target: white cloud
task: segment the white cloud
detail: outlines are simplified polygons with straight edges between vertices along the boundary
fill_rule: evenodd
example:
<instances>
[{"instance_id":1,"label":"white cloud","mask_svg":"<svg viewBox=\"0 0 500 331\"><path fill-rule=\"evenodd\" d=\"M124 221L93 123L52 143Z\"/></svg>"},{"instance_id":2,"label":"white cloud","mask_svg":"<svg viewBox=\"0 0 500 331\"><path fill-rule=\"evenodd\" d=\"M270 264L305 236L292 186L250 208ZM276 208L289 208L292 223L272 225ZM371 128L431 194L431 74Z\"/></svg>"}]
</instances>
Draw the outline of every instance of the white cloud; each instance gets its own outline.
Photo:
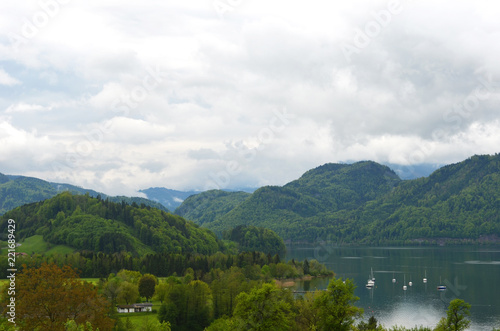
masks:
<instances>
[{"instance_id":1,"label":"white cloud","mask_svg":"<svg viewBox=\"0 0 500 331\"><path fill-rule=\"evenodd\" d=\"M7 73L3 68L0 68L0 85L12 86L21 84L21 82Z\"/></svg>"},{"instance_id":2,"label":"white cloud","mask_svg":"<svg viewBox=\"0 0 500 331\"><path fill-rule=\"evenodd\" d=\"M409 164L417 162L454 163L473 154L499 152L500 138L497 134L500 118L499 22L500 8L488 1L460 2L401 1L401 11L347 61L340 47L341 43L352 43L358 31L377 19L373 15L387 8L389 1L307 2L275 1L271 3L255 1L229 2L235 7L221 18L210 1L131 1L69 2L17 50L10 42L13 33L22 35L23 25L42 9L39 4L5 0L0 12L0 84L10 87L0 92L0 106L6 116L0 154L15 158L15 150L19 150L18 168L11 168L6 157L0 164L0 172L27 173L115 193L130 192L150 186L164 186L180 189L200 189L237 160L239 172L230 176L229 186L281 184L322 163L371 159L376 161ZM284 108L295 116L282 129L267 137L274 112ZM464 108L479 88L482 92L472 110ZM55 171L48 160L55 160L64 166ZM491 76L489 89L481 82ZM151 70L161 79L152 81ZM237 146L260 149L241 150ZM250 160L246 153L256 153Z\"/></svg>"},{"instance_id":3,"label":"white cloud","mask_svg":"<svg viewBox=\"0 0 500 331\"><path fill-rule=\"evenodd\" d=\"M21 113L30 112L48 111L52 109L52 107L50 106L45 106L34 104L29 104L22 102L21 103L15 104L8 107L5 112L8 113L15 113L17 112Z\"/></svg>"}]
</instances>

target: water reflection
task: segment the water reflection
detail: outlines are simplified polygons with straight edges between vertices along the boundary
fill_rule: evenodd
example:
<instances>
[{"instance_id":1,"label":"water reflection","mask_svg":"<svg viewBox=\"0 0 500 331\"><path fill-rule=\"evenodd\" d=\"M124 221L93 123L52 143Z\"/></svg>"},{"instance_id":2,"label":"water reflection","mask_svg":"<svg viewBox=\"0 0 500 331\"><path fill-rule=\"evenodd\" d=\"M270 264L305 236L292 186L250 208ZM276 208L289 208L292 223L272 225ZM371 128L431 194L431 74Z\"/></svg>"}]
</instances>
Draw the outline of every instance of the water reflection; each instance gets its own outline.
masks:
<instances>
[{"instance_id":1,"label":"water reflection","mask_svg":"<svg viewBox=\"0 0 500 331\"><path fill-rule=\"evenodd\" d=\"M360 299L357 304L364 309L366 318L374 314L377 319L387 326L398 324L408 327L419 325L434 326L445 313L450 301L456 298L460 298L471 304L471 315L472 325L470 330L491 331L494 326L500 327L500 251L473 247L329 247L324 245L319 247L308 247L300 246L290 247L286 259L318 259L336 273L337 277L353 279L357 285L355 293ZM327 288L329 279L320 278L296 283L296 289L308 291ZM374 289L367 289L364 285L372 267L376 279ZM404 277L407 283L411 280L413 284L403 291ZM447 290L442 292L437 290L437 285L446 285Z\"/></svg>"}]
</instances>

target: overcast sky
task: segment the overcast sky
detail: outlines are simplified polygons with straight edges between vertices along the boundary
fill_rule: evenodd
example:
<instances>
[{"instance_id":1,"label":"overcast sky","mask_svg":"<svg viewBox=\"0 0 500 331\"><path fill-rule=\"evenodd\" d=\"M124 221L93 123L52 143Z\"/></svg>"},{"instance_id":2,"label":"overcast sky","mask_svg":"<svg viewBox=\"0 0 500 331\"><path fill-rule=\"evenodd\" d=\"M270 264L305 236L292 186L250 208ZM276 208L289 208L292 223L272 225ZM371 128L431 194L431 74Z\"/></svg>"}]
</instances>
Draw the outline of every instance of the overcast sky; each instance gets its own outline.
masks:
<instances>
[{"instance_id":1,"label":"overcast sky","mask_svg":"<svg viewBox=\"0 0 500 331\"><path fill-rule=\"evenodd\" d=\"M412 166L421 163L446 164L461 161L472 155L500 152L500 4L492 1L309 1L222 0L185 1L69 0L2 0L0 6L0 172L74 184L106 193L134 195L137 190L158 186L181 190L281 185L326 162L348 162L368 160Z\"/></svg>"}]
</instances>

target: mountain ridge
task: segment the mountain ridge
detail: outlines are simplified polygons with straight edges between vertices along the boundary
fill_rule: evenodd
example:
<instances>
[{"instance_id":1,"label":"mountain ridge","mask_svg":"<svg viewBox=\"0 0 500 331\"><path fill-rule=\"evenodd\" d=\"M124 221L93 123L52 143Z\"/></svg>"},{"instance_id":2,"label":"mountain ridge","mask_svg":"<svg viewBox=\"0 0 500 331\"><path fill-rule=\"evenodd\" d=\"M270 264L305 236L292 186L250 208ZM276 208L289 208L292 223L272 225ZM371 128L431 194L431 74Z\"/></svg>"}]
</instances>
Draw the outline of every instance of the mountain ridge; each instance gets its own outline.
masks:
<instances>
[{"instance_id":1,"label":"mountain ridge","mask_svg":"<svg viewBox=\"0 0 500 331\"><path fill-rule=\"evenodd\" d=\"M251 225L265 227L276 231L284 240L313 242L326 236L337 242L350 242L374 244L414 242L418 240L433 241L444 237L466 242L476 242L482 237L500 237L500 155L490 155L476 155L462 161L439 168L429 176L411 180L401 180L393 170L372 161L363 161L352 164L326 164L305 172L301 177L282 186L266 186L255 191L252 195L230 210L219 208L220 213L212 216L213 221L202 224L218 233L240 225ZM187 199L181 206L184 216L198 223L198 218L191 216ZM213 203L222 203L216 197ZM206 204L210 208L210 200Z\"/></svg>"},{"instance_id":2,"label":"mountain ridge","mask_svg":"<svg viewBox=\"0 0 500 331\"><path fill-rule=\"evenodd\" d=\"M166 207L154 201L140 197L110 196L91 189L86 189L70 184L50 182L34 177L15 175L5 175L0 172L0 216L8 211L25 204L41 201L51 198L62 192L68 191L77 194L87 194L93 197L103 197L115 202L120 202L124 200L129 203L143 204L160 209L160 210L169 211Z\"/></svg>"}]
</instances>

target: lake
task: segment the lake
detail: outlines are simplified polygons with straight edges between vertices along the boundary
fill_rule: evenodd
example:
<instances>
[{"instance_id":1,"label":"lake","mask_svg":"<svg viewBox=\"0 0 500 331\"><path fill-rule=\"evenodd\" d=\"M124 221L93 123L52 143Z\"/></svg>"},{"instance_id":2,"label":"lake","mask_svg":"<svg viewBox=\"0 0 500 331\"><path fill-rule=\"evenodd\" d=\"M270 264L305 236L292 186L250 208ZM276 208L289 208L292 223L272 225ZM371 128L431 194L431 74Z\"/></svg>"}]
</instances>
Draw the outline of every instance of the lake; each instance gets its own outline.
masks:
<instances>
[{"instance_id":1,"label":"lake","mask_svg":"<svg viewBox=\"0 0 500 331\"><path fill-rule=\"evenodd\" d=\"M286 259L307 260L315 259L323 263L339 277L353 279L357 286L355 294L361 299L355 304L364 309L365 320L373 314L384 326L402 325L406 327L412 327L416 325L435 326L441 317L446 316L446 310L450 301L456 298L462 299L471 304L471 331L491 331L493 327L500 328L500 247L470 246L420 247L340 247L322 243L315 246L296 245L287 247ZM297 282L295 288L301 290L325 289L328 284L328 279L314 279L310 281ZM375 286L372 290L365 287L372 270L375 280ZM437 291L437 285L447 285L446 291ZM407 291L402 289L406 279ZM422 282L426 275L427 283ZM408 287L410 281L414 284Z\"/></svg>"}]
</instances>

